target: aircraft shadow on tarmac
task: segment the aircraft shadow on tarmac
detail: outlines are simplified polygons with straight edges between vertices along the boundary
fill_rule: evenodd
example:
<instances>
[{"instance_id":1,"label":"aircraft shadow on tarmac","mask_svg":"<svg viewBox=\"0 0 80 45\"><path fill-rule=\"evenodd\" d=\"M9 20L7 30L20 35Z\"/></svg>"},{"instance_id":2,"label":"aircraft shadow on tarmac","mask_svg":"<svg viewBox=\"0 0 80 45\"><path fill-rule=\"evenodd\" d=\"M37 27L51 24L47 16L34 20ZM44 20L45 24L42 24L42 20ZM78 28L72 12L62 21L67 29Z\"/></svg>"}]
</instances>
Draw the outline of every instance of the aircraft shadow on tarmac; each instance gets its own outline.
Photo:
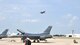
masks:
<instances>
[{"instance_id":1,"label":"aircraft shadow on tarmac","mask_svg":"<svg viewBox=\"0 0 80 45\"><path fill-rule=\"evenodd\" d=\"M35 42L36 43L56 43L54 42ZM33 42L31 42L31 43L35 43Z\"/></svg>"},{"instance_id":2,"label":"aircraft shadow on tarmac","mask_svg":"<svg viewBox=\"0 0 80 45\"><path fill-rule=\"evenodd\" d=\"M6 40L0 40L1 41L8 41Z\"/></svg>"}]
</instances>

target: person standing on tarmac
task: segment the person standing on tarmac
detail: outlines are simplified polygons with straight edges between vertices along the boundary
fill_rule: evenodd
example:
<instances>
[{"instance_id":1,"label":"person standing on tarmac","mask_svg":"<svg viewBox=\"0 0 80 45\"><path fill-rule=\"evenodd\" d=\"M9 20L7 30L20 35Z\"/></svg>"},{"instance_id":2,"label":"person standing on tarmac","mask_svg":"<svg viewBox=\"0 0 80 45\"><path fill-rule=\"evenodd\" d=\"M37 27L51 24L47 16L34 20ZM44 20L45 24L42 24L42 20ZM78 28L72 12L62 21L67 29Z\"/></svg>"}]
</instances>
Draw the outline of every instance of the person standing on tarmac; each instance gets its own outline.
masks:
<instances>
[{"instance_id":1,"label":"person standing on tarmac","mask_svg":"<svg viewBox=\"0 0 80 45\"><path fill-rule=\"evenodd\" d=\"M25 41L25 45L31 45L31 42L29 38L26 38Z\"/></svg>"}]
</instances>

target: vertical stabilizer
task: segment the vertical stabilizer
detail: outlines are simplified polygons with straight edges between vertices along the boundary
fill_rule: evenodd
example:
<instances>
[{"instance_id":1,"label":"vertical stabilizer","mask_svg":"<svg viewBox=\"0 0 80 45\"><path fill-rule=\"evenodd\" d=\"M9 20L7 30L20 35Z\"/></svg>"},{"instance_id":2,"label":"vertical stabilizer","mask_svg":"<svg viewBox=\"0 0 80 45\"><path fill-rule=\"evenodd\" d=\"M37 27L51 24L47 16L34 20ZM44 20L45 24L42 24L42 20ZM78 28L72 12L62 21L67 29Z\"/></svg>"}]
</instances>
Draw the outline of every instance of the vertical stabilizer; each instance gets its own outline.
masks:
<instances>
[{"instance_id":1,"label":"vertical stabilizer","mask_svg":"<svg viewBox=\"0 0 80 45\"><path fill-rule=\"evenodd\" d=\"M50 32L52 28L52 26L48 26L48 27L44 32L44 34L50 34Z\"/></svg>"},{"instance_id":2,"label":"vertical stabilizer","mask_svg":"<svg viewBox=\"0 0 80 45\"><path fill-rule=\"evenodd\" d=\"M2 35L7 35L8 29L4 30L1 34Z\"/></svg>"}]
</instances>

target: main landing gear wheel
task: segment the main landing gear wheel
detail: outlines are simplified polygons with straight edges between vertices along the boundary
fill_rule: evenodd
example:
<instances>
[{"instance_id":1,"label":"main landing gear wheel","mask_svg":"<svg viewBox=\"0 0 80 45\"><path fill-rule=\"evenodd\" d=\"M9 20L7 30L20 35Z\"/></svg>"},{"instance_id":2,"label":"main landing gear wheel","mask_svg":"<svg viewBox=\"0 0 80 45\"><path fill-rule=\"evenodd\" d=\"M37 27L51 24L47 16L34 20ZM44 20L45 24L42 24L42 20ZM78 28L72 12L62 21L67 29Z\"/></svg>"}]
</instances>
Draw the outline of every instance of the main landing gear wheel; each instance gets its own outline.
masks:
<instances>
[{"instance_id":1,"label":"main landing gear wheel","mask_svg":"<svg viewBox=\"0 0 80 45\"><path fill-rule=\"evenodd\" d=\"M38 43L41 41L37 40Z\"/></svg>"},{"instance_id":2,"label":"main landing gear wheel","mask_svg":"<svg viewBox=\"0 0 80 45\"><path fill-rule=\"evenodd\" d=\"M35 40L32 42L37 42Z\"/></svg>"}]
</instances>

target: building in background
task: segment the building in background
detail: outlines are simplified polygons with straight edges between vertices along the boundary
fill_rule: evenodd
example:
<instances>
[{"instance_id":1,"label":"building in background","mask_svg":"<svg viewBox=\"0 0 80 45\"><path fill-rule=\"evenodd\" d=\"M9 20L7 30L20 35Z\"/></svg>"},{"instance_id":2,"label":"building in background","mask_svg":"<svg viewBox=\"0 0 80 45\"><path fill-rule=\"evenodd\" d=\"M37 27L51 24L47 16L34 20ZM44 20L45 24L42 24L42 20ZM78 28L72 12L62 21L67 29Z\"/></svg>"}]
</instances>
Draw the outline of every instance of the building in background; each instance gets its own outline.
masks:
<instances>
[{"instance_id":1,"label":"building in background","mask_svg":"<svg viewBox=\"0 0 80 45\"><path fill-rule=\"evenodd\" d=\"M80 34L66 34L66 37L80 37Z\"/></svg>"}]
</instances>

